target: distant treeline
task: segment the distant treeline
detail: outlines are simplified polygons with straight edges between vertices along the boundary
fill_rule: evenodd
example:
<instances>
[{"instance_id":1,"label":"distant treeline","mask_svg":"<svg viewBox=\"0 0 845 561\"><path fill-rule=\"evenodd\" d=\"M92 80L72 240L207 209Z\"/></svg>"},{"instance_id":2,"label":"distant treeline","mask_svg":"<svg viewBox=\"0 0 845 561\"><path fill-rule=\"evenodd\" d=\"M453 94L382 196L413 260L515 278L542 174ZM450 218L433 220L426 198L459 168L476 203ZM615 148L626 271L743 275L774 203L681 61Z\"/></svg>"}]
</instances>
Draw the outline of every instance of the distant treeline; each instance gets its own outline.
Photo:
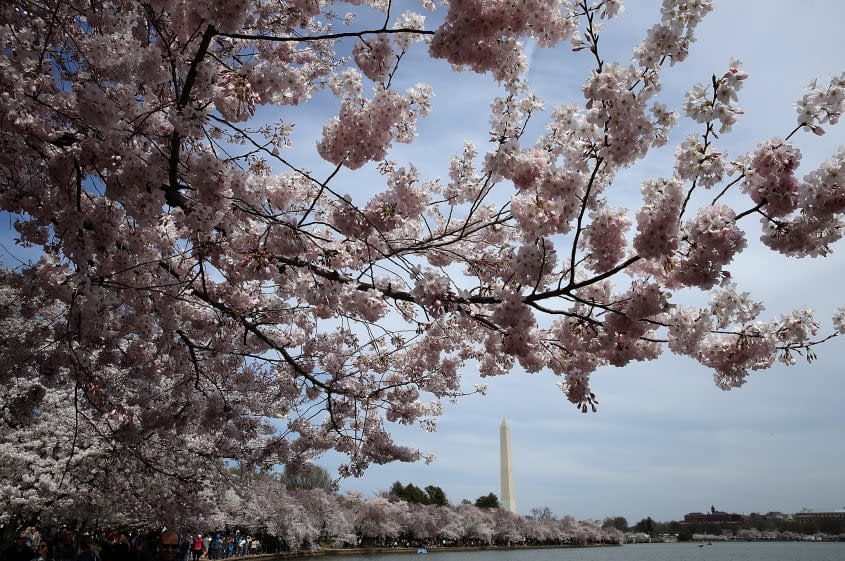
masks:
<instances>
[{"instance_id":1,"label":"distant treeline","mask_svg":"<svg viewBox=\"0 0 845 561\"><path fill-rule=\"evenodd\" d=\"M765 536L792 535L814 535L819 534L838 535L845 534L845 519L796 519L783 516L775 516L751 514L742 517L741 521L729 522L701 522L691 523L680 521L657 522L648 516L630 527L624 516L606 517L601 525L606 528L615 528L623 532L635 532L647 534L653 538L662 535L674 535L681 541L693 539L694 535L704 534L717 536L727 534L750 539L779 539ZM763 537L756 538L755 534Z\"/></svg>"}]
</instances>

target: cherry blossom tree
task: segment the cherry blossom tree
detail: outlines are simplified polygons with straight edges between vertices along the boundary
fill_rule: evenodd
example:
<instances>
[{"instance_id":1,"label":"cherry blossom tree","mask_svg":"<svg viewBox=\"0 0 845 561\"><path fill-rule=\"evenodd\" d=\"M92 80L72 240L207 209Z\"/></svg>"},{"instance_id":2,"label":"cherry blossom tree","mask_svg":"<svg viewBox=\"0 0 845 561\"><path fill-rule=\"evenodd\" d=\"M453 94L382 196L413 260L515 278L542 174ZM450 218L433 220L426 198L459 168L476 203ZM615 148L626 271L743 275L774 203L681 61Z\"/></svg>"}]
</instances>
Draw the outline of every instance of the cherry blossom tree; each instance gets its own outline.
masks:
<instances>
[{"instance_id":1,"label":"cherry blossom tree","mask_svg":"<svg viewBox=\"0 0 845 561\"><path fill-rule=\"evenodd\" d=\"M462 504L457 508L464 519L463 537L474 541L474 543L483 545L492 543L495 531L495 523L492 511L497 509L490 509L480 508L470 504Z\"/></svg>"},{"instance_id":2,"label":"cherry blossom tree","mask_svg":"<svg viewBox=\"0 0 845 561\"><path fill-rule=\"evenodd\" d=\"M340 547L345 543L355 543L355 537L352 523L348 514L338 503L338 499L333 493L321 488L299 490L292 492L307 513L311 521L311 526L318 529L317 537L336 547Z\"/></svg>"},{"instance_id":3,"label":"cherry blossom tree","mask_svg":"<svg viewBox=\"0 0 845 561\"><path fill-rule=\"evenodd\" d=\"M552 517L537 520L520 516L503 509L487 509L468 504L453 506L433 506L382 497L363 499L359 496L339 500L338 508L349 519L357 519L356 530L364 545L387 544L411 545L415 543L458 545L506 545L510 544L543 545L622 543L623 534L615 528L604 529L595 521L577 521L569 515L559 520Z\"/></svg>"},{"instance_id":4,"label":"cherry blossom tree","mask_svg":"<svg viewBox=\"0 0 845 561\"><path fill-rule=\"evenodd\" d=\"M524 522L524 518L506 509L499 508L495 510L493 514L496 527L495 538L499 543L510 543L515 544L524 541L526 532Z\"/></svg>"},{"instance_id":5,"label":"cherry blossom tree","mask_svg":"<svg viewBox=\"0 0 845 561\"><path fill-rule=\"evenodd\" d=\"M562 540L561 533L556 520L548 517L544 518L528 518L526 526L525 539L540 543L551 541L555 541Z\"/></svg>"},{"instance_id":6,"label":"cherry blossom tree","mask_svg":"<svg viewBox=\"0 0 845 561\"><path fill-rule=\"evenodd\" d=\"M463 536L462 530L465 525L463 517L460 512L456 509L444 507L436 507L435 512L437 531L437 537L442 540L457 541Z\"/></svg>"},{"instance_id":7,"label":"cherry blossom tree","mask_svg":"<svg viewBox=\"0 0 845 561\"><path fill-rule=\"evenodd\" d=\"M0 208L12 218L19 245L37 249L38 259L2 270L2 443L1 510L31 515L41 511L36 488L54 503L105 505L152 488L156 499L126 509L142 516L172 508L167 496L201 496L209 486L225 491L232 461L246 470L277 464L299 465L329 449L346 455L339 476L359 475L372 463L419 460L422 452L393 441L385 423L419 424L431 430L444 400L483 390L461 385L461 368L475 368L484 376L545 370L558 374L564 396L583 412L597 407L589 376L600 367L655 359L666 349L712 368L719 388L740 387L750 372L813 355L816 344L845 332L845 312L838 310L825 331L807 310L767 319L761 304L731 281L729 266L747 246L748 224L759 219L767 247L793 257L827 256L842 235L844 149L802 177L792 137L836 124L845 104L845 74L811 84L783 138L765 139L750 154L728 158L718 145L742 115L737 94L748 77L736 59L688 92L681 111L701 128L678 146L673 168L641 185L641 199L632 207L613 206L617 175L666 142L679 114L656 101L663 71L687 57L697 24L712 9L708 0L667 0L628 62L605 60L600 40L603 23L623 11L620 0L483 0L420 1L427 16L388 0L349 0L357 14L380 9L382 25L365 26L331 0L102 0L9 0L0 6L3 40L0 70ZM442 180L409 162L391 160L392 146L410 142L434 103L429 85L395 86L415 70L402 62L411 53L425 53L460 70L488 74L502 93L490 102L490 147L457 146ZM595 65L582 84L583 102L551 108L544 133L529 139L527 123L544 113L544 103L527 89L524 44L550 47L566 42ZM332 168L322 176L292 157L293 126L308 127L314 98L335 95L339 110L319 127L316 154ZM368 169L382 182L364 201L345 194L343 186ZM709 293L713 304L693 307L675 299L679 288ZM297 538L314 530L305 518L286 529ZM475 525L482 541L493 536L492 523ZM271 121L256 119L258 111L274 113Z\"/></svg>"},{"instance_id":8,"label":"cherry blossom tree","mask_svg":"<svg viewBox=\"0 0 845 561\"><path fill-rule=\"evenodd\" d=\"M182 520L177 520L177 526L201 531L209 527L222 528L242 528L251 532L275 536L285 543L288 550L298 551L303 545L323 540L328 544L340 547L345 542L351 543L355 541L352 522L354 509L335 494L322 488L288 490L289 478L270 473L232 473L231 480L220 487L227 489L221 501L207 512L202 525L192 527Z\"/></svg>"},{"instance_id":9,"label":"cherry blossom tree","mask_svg":"<svg viewBox=\"0 0 845 561\"><path fill-rule=\"evenodd\" d=\"M453 506L433 506L382 497L367 499L355 498L340 501L340 509L350 518L358 519L356 531L363 539L364 544L411 544L415 543L442 544L444 540L450 545L506 545L510 544L543 545L622 543L624 534L614 528L603 528L595 521L577 521L569 515L559 520L553 517L538 519L520 516L500 508L487 509L468 504Z\"/></svg>"},{"instance_id":10,"label":"cherry blossom tree","mask_svg":"<svg viewBox=\"0 0 845 561\"><path fill-rule=\"evenodd\" d=\"M353 504L354 520L354 526L356 533L363 538L369 540L378 545L384 545L390 543L404 533L401 522L409 508L409 504L402 501L390 501L382 496Z\"/></svg>"},{"instance_id":11,"label":"cherry blossom tree","mask_svg":"<svg viewBox=\"0 0 845 561\"><path fill-rule=\"evenodd\" d=\"M427 542L436 536L433 526L433 521L430 510L431 509L423 508L410 507L401 514L400 524L403 530L402 535L406 538L417 543L421 542L423 543Z\"/></svg>"},{"instance_id":12,"label":"cherry blossom tree","mask_svg":"<svg viewBox=\"0 0 845 561\"><path fill-rule=\"evenodd\" d=\"M216 456L206 452L212 443L199 435L174 441L165 434L152 434L131 454L123 454L123 446L116 446L102 436L110 432L108 418L94 415L89 407L81 403L77 385L72 378L59 374L47 390L36 382L37 377L26 368L5 372L3 394L0 398L0 421L4 425L0 442L0 505L0 525L15 527L11 522L36 518L45 524L74 520L86 515L118 525L131 526L154 523L167 527L177 524L191 528L206 528L214 519L220 492L229 486L222 476L228 472ZM49 323L60 308L45 306L34 311L26 309L29 303L4 283L0 289L0 321L9 344L7 357L26 355L33 357L53 346L42 339Z\"/></svg>"}]
</instances>

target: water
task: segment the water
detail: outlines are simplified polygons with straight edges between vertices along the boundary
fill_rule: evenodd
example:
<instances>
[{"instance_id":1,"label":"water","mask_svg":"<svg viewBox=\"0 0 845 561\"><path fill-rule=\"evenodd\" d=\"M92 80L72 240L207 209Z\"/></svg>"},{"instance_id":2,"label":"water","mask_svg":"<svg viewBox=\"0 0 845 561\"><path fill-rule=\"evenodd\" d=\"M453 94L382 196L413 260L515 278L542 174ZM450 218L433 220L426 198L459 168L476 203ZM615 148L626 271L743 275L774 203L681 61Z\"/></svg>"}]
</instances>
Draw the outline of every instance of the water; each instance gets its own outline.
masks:
<instances>
[{"instance_id":1,"label":"water","mask_svg":"<svg viewBox=\"0 0 845 561\"><path fill-rule=\"evenodd\" d=\"M607 547L554 549L494 550L463 552L455 552L432 550L426 557L412 553L376 555L346 555L335 558L339 561L467 561L845 561L845 542L737 542L715 543L701 547L696 542L669 544L642 544Z\"/></svg>"}]
</instances>

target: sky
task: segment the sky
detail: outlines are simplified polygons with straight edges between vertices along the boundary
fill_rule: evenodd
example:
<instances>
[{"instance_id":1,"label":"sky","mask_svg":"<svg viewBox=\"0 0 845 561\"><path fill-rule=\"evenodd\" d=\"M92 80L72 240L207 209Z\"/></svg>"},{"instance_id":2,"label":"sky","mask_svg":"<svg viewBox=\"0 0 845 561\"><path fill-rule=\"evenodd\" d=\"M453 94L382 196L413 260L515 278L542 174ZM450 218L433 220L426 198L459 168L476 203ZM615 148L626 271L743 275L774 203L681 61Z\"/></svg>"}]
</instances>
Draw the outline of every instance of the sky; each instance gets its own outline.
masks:
<instances>
[{"instance_id":1,"label":"sky","mask_svg":"<svg viewBox=\"0 0 845 561\"><path fill-rule=\"evenodd\" d=\"M632 524L648 516L659 521L680 520L685 513L715 508L737 513L836 509L845 507L845 418L844 339L839 338L817 348L818 360L751 374L745 387L725 393L714 386L711 372L691 360L667 354L654 362L598 370L591 379L600 403L598 413L581 414L555 386L559 379L548 372L530 375L516 369L508 375L481 381L470 365L462 371L467 389L480 381L489 384L488 396L474 396L446 406L434 434L414 427L391 427L399 441L436 456L433 463L373 465L362 478L341 481L341 491L357 491L368 497L388 489L394 481L441 487L453 503L499 491L499 424L506 417L510 426L517 511L527 515L533 507L548 507L557 515L589 520L622 515ZM769 0L721 1L700 26L688 60L663 72L664 90L660 100L678 110L687 89L725 71L732 55L740 59L749 74L738 104L746 110L732 134L722 136L718 145L734 157L746 153L762 140L787 134L795 125L794 104L812 78L824 79L845 70L844 4L836 0L796 2ZM445 63L430 60L420 48L405 57L394 82L400 89L424 81L435 90L433 113L418 124L419 138L413 145L397 145L388 156L401 164L415 163L425 179L446 178L450 155L459 151L466 138L485 148L489 100L501 93L492 78L471 73L454 74ZM830 318L837 306L844 306L845 244L838 244L828 259L789 260L762 248L751 230L749 247L729 268L740 290L750 292L766 305L765 319L806 306L814 309L826 333L831 329ZM583 103L581 88L591 63L587 52L573 53L567 43L554 50L531 49L530 85L550 107L565 103ZM314 158L323 118L337 108L337 99L323 93L301 109L259 110L258 119L283 118L297 123L290 159L326 177L333 167ZM600 43L606 61L629 62L632 48L659 17L659 0L629 0L623 13L609 23ZM673 151L685 132L701 130L686 120L673 132L668 146L619 176L619 191L637 194L643 178L670 175ZM801 175L808 173L845 143L845 125L818 137L804 132L794 141L803 153ZM361 204L384 182L369 165L358 172L342 171L333 184ZM6 264L20 254L8 232L0 235ZM316 462L331 470L338 459L328 455ZM393 2L397 14L413 2ZM534 137L543 127L542 117L533 125Z\"/></svg>"},{"instance_id":2,"label":"sky","mask_svg":"<svg viewBox=\"0 0 845 561\"><path fill-rule=\"evenodd\" d=\"M582 414L562 396L552 373L526 374L517 370L506 376L482 380L469 368L463 370L466 388L479 381L489 384L489 394L446 406L435 433L400 427L394 430L400 441L436 456L434 463L373 465L362 478L341 481L341 488L373 496L397 482L440 486L453 503L499 491L499 425L504 417L510 425L517 512L528 515L533 507L548 507L556 514L591 520L623 515L632 524L648 516L659 521L680 520L685 513L715 508L734 513L839 509L845 506L845 442L842 438L845 340L835 339L817 350L818 360L753 373L744 387L726 393L714 385L711 372L696 362L667 353L656 361L600 370L591 379L600 403L598 413ZM845 70L845 42L840 23L845 17L845 5L835 1L806 2L799 10L793 1L720 2L699 27L688 60L664 71L661 101L678 110L689 87L724 72L732 55L740 59L749 74L738 103L746 110L733 132L722 136L718 145L732 156L742 155L767 138L786 135L796 123L793 105L813 78L826 79ZM491 78L467 73L456 75L419 57L400 67L409 82L424 81L435 87L434 112L419 125L420 139L408 147L398 145L389 156L400 162L414 162L429 177L445 177L449 156L469 137L481 148L485 143L487 105L499 92ZM845 246L837 244L831 257L799 260L781 257L760 246L752 228L748 248L729 268L741 291L748 291L765 304L764 320L803 307L813 308L826 333L831 329L830 317L837 306L845 305L841 287L845 264ZM571 53L568 44L553 50L532 50L529 82L549 108L562 103L584 103L580 90L590 62L586 53ZM608 24L600 43L607 61L629 62L632 48L659 17L659 1L627 1L625 12ZM667 147L621 175L617 184L636 193L642 179L671 174L672 153L685 132L699 130L693 122L681 121ZM845 145L845 128L829 127L825 137L800 132L794 143L802 152L801 177ZM350 193L356 197L360 184L350 182ZM331 470L332 457L321 462Z\"/></svg>"}]
</instances>

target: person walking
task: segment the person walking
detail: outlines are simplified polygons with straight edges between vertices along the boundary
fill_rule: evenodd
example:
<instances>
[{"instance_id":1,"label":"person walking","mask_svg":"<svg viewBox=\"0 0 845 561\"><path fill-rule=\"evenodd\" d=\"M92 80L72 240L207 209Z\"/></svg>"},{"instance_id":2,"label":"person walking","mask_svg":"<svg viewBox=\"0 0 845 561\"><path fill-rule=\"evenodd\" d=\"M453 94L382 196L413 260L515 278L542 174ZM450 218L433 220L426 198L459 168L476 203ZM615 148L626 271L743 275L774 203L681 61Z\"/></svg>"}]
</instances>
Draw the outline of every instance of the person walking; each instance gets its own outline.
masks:
<instances>
[{"instance_id":1,"label":"person walking","mask_svg":"<svg viewBox=\"0 0 845 561\"><path fill-rule=\"evenodd\" d=\"M60 531L56 542L53 549L53 557L54 561L75 561L77 551L75 541L75 534L69 529L65 528Z\"/></svg>"},{"instance_id":2,"label":"person walking","mask_svg":"<svg viewBox=\"0 0 845 561\"><path fill-rule=\"evenodd\" d=\"M45 541L41 540L35 549L35 556L31 561L51 561L49 544Z\"/></svg>"},{"instance_id":3,"label":"person walking","mask_svg":"<svg viewBox=\"0 0 845 561\"><path fill-rule=\"evenodd\" d=\"M113 546L111 551L112 561L137 561L137 554L130 541L129 535L124 532L120 532L117 537L116 541Z\"/></svg>"},{"instance_id":4,"label":"person walking","mask_svg":"<svg viewBox=\"0 0 845 561\"><path fill-rule=\"evenodd\" d=\"M92 537L85 535L80 542L80 551L76 558L76 561L101 561Z\"/></svg>"},{"instance_id":5,"label":"person walking","mask_svg":"<svg viewBox=\"0 0 845 561\"><path fill-rule=\"evenodd\" d=\"M16 540L3 551L1 561L30 561L35 557L35 553L31 547L27 543L30 538L27 532L22 531L17 534Z\"/></svg>"},{"instance_id":6,"label":"person walking","mask_svg":"<svg viewBox=\"0 0 845 561\"><path fill-rule=\"evenodd\" d=\"M192 553L192 561L199 561L200 558L203 552L204 544L203 538L201 534L200 534L195 537L193 542Z\"/></svg>"},{"instance_id":7,"label":"person walking","mask_svg":"<svg viewBox=\"0 0 845 561\"><path fill-rule=\"evenodd\" d=\"M179 534L171 530L167 530L160 534L156 550L156 555L157 561L177 561L179 556L180 543Z\"/></svg>"}]
</instances>

